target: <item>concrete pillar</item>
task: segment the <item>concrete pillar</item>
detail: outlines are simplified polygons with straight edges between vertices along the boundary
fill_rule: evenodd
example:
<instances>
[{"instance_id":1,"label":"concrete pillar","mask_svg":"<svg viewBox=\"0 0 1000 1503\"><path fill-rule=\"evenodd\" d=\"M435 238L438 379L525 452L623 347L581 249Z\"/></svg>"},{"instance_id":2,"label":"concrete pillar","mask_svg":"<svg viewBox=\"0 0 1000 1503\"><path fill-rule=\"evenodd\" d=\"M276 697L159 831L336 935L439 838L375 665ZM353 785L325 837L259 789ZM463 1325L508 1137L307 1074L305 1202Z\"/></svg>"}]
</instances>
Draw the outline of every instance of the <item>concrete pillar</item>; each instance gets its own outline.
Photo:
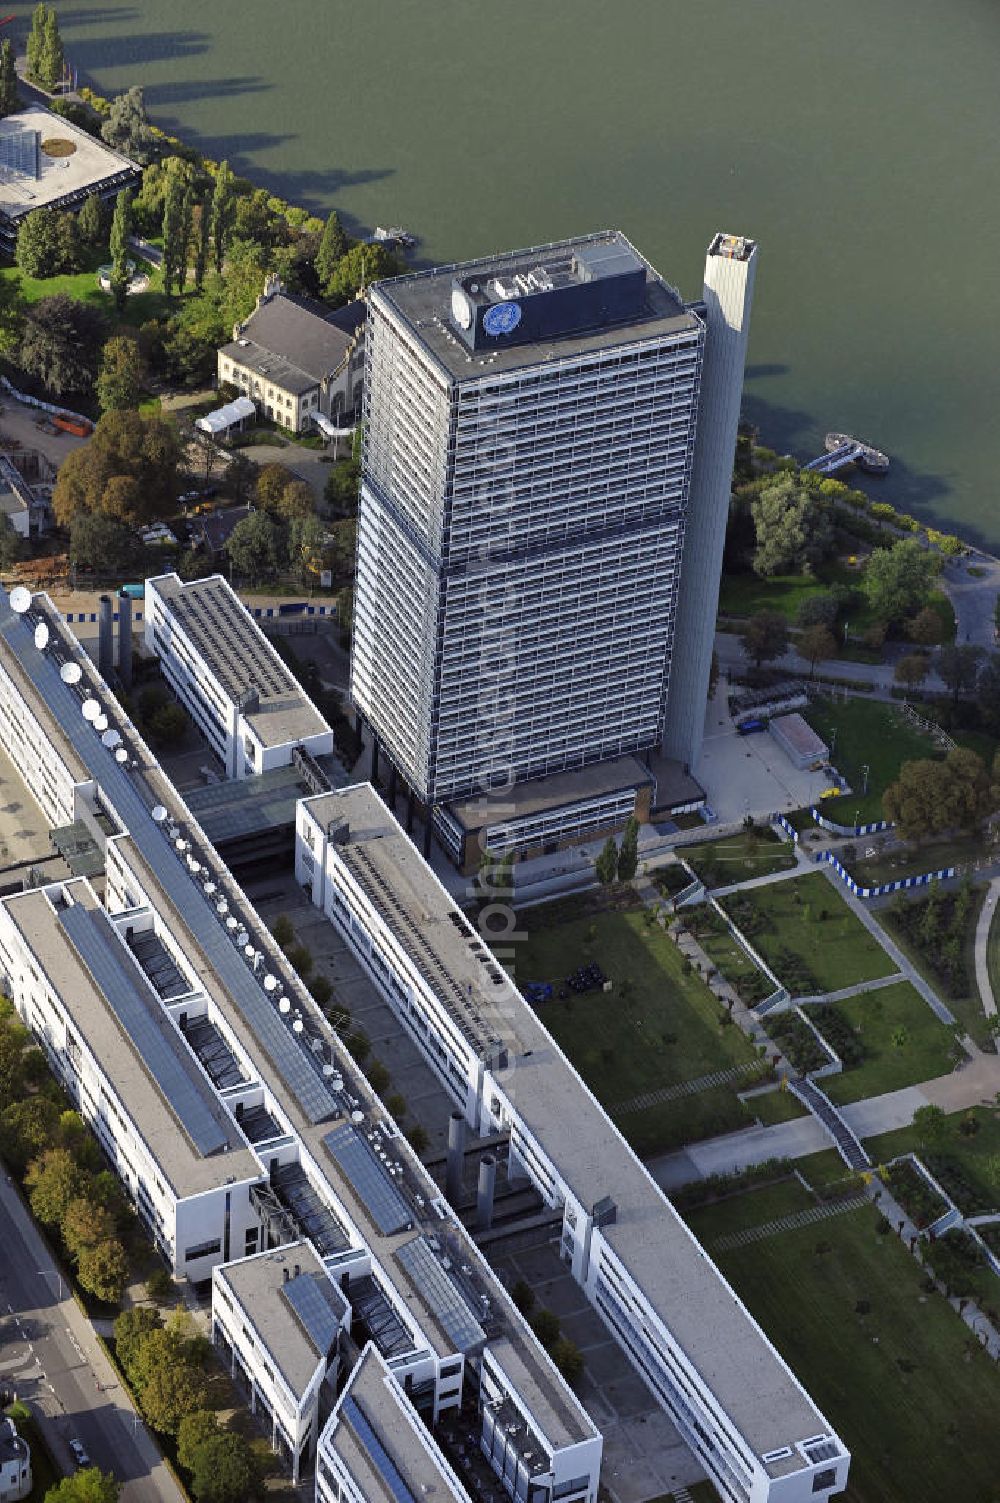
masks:
<instances>
[{"instance_id":1,"label":"concrete pillar","mask_svg":"<svg viewBox=\"0 0 1000 1503\"><path fill-rule=\"evenodd\" d=\"M476 1223L479 1228L485 1230L492 1226L496 1171L496 1161L494 1155L486 1153L480 1160L477 1190Z\"/></svg>"},{"instance_id":2,"label":"concrete pillar","mask_svg":"<svg viewBox=\"0 0 1000 1503\"><path fill-rule=\"evenodd\" d=\"M422 848L422 852L425 859L429 859L431 854L433 833L433 825L434 805L428 804L425 809L425 821Z\"/></svg>"},{"instance_id":3,"label":"concrete pillar","mask_svg":"<svg viewBox=\"0 0 1000 1503\"><path fill-rule=\"evenodd\" d=\"M102 594L99 600L98 669L103 679L110 681L113 674L114 662L113 617L113 603L110 595Z\"/></svg>"},{"instance_id":4,"label":"concrete pillar","mask_svg":"<svg viewBox=\"0 0 1000 1503\"><path fill-rule=\"evenodd\" d=\"M388 792L388 800L390 809L395 813L395 808L398 788L397 783L397 771L394 764L390 763L389 771Z\"/></svg>"},{"instance_id":5,"label":"concrete pillar","mask_svg":"<svg viewBox=\"0 0 1000 1503\"><path fill-rule=\"evenodd\" d=\"M123 592L118 596L119 627L118 672L121 685L127 691L132 685L132 599Z\"/></svg>"},{"instance_id":6,"label":"concrete pillar","mask_svg":"<svg viewBox=\"0 0 1000 1503\"><path fill-rule=\"evenodd\" d=\"M415 797L412 788L409 788L407 794L406 817L405 828L408 835L412 833L415 809Z\"/></svg>"},{"instance_id":7,"label":"concrete pillar","mask_svg":"<svg viewBox=\"0 0 1000 1503\"><path fill-rule=\"evenodd\" d=\"M446 1197L453 1206L457 1206L463 1196L463 1186L464 1157L466 1140L466 1123L464 1115L459 1111L451 1111L448 1127L447 1162L446 1177Z\"/></svg>"},{"instance_id":8,"label":"concrete pillar","mask_svg":"<svg viewBox=\"0 0 1000 1503\"><path fill-rule=\"evenodd\" d=\"M372 760L370 780L373 786L377 786L379 763L379 745L377 736L372 732Z\"/></svg>"}]
</instances>

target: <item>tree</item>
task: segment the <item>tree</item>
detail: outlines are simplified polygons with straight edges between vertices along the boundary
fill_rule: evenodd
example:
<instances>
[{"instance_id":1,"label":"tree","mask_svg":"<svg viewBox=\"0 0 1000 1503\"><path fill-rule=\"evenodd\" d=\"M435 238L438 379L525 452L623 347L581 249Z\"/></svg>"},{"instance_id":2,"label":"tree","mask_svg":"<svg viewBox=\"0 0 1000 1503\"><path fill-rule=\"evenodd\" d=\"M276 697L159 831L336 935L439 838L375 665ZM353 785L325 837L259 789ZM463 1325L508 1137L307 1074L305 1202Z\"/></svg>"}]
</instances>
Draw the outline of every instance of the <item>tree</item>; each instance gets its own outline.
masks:
<instances>
[{"instance_id":1,"label":"tree","mask_svg":"<svg viewBox=\"0 0 1000 1503\"><path fill-rule=\"evenodd\" d=\"M260 1488L259 1472L254 1455L246 1438L238 1433L223 1432L205 1439L196 1449L191 1474L191 1487L196 1503L240 1503L257 1495Z\"/></svg>"},{"instance_id":2,"label":"tree","mask_svg":"<svg viewBox=\"0 0 1000 1503\"><path fill-rule=\"evenodd\" d=\"M211 235L216 273L221 273L232 236L235 213L235 178L226 160L220 163L213 188L211 206Z\"/></svg>"},{"instance_id":3,"label":"tree","mask_svg":"<svg viewBox=\"0 0 1000 1503\"><path fill-rule=\"evenodd\" d=\"M407 1130L406 1135L409 1142L415 1153L422 1154L428 1148L430 1140L426 1129L419 1123L415 1123Z\"/></svg>"},{"instance_id":4,"label":"tree","mask_svg":"<svg viewBox=\"0 0 1000 1503\"><path fill-rule=\"evenodd\" d=\"M138 1305L125 1310L115 1319L114 1326L115 1349L117 1358L130 1380L134 1382L143 1343L152 1332L163 1329L163 1322L159 1311L148 1306Z\"/></svg>"},{"instance_id":5,"label":"tree","mask_svg":"<svg viewBox=\"0 0 1000 1503\"><path fill-rule=\"evenodd\" d=\"M170 179L166 194L162 224L162 266L164 290L170 296L175 283L181 291L186 272L184 234L185 196L185 186L180 174L175 174Z\"/></svg>"},{"instance_id":6,"label":"tree","mask_svg":"<svg viewBox=\"0 0 1000 1503\"><path fill-rule=\"evenodd\" d=\"M949 1137L947 1117L943 1109L935 1105L927 1105L918 1108L913 1112L912 1124L923 1147L933 1149L941 1149Z\"/></svg>"},{"instance_id":7,"label":"tree","mask_svg":"<svg viewBox=\"0 0 1000 1503\"><path fill-rule=\"evenodd\" d=\"M929 671L929 660L924 654L916 653L906 655L897 662L894 672L894 678L896 682L907 689L917 689L925 680Z\"/></svg>"},{"instance_id":8,"label":"tree","mask_svg":"<svg viewBox=\"0 0 1000 1503\"><path fill-rule=\"evenodd\" d=\"M205 1441L214 1437L221 1433L216 1413L209 1410L198 1410L184 1416L179 1425L177 1435L177 1459L181 1466L190 1472L194 1469L196 1451Z\"/></svg>"},{"instance_id":9,"label":"tree","mask_svg":"<svg viewBox=\"0 0 1000 1503\"><path fill-rule=\"evenodd\" d=\"M206 200L197 206L194 231L195 243L194 270L194 283L196 292L201 292L208 267L211 248L211 222L210 203Z\"/></svg>"},{"instance_id":10,"label":"tree","mask_svg":"<svg viewBox=\"0 0 1000 1503\"><path fill-rule=\"evenodd\" d=\"M303 584L313 584L324 567L326 554L325 531L315 514L293 519L289 527L288 543L289 563Z\"/></svg>"},{"instance_id":11,"label":"tree","mask_svg":"<svg viewBox=\"0 0 1000 1503\"><path fill-rule=\"evenodd\" d=\"M76 271L80 260L79 237L76 222L71 215L55 208L42 207L32 211L19 223L15 251L15 262L25 276L35 279L45 279L61 273Z\"/></svg>"},{"instance_id":12,"label":"tree","mask_svg":"<svg viewBox=\"0 0 1000 1503\"><path fill-rule=\"evenodd\" d=\"M617 876L619 881L630 881L636 874L638 863L638 843L639 821L632 815L626 823L617 857Z\"/></svg>"},{"instance_id":13,"label":"tree","mask_svg":"<svg viewBox=\"0 0 1000 1503\"><path fill-rule=\"evenodd\" d=\"M138 408L142 377L142 363L137 342L131 336L119 334L109 339L103 348L96 385L98 401L103 412Z\"/></svg>"},{"instance_id":14,"label":"tree","mask_svg":"<svg viewBox=\"0 0 1000 1503\"><path fill-rule=\"evenodd\" d=\"M0 570L7 570L24 555L24 540L14 526L9 516L0 512Z\"/></svg>"},{"instance_id":15,"label":"tree","mask_svg":"<svg viewBox=\"0 0 1000 1503\"><path fill-rule=\"evenodd\" d=\"M56 1226L60 1224L70 1203L82 1193L85 1187L85 1178L73 1155L64 1148L53 1148L45 1151L28 1165L25 1181L33 1214L45 1225Z\"/></svg>"},{"instance_id":16,"label":"tree","mask_svg":"<svg viewBox=\"0 0 1000 1503\"><path fill-rule=\"evenodd\" d=\"M401 266L396 257L382 244L356 244L342 256L331 275L325 290L326 297L338 306L350 302L375 281L398 274Z\"/></svg>"},{"instance_id":17,"label":"tree","mask_svg":"<svg viewBox=\"0 0 1000 1503\"><path fill-rule=\"evenodd\" d=\"M111 1304L119 1303L127 1286L130 1270L127 1252L118 1237L110 1237L81 1248L78 1257L78 1276L82 1287L104 1302Z\"/></svg>"},{"instance_id":18,"label":"tree","mask_svg":"<svg viewBox=\"0 0 1000 1503\"><path fill-rule=\"evenodd\" d=\"M551 1351L552 1359L566 1381L571 1385L577 1382L583 1374L584 1362L582 1353L577 1345L568 1338L561 1336L554 1344Z\"/></svg>"},{"instance_id":19,"label":"tree","mask_svg":"<svg viewBox=\"0 0 1000 1503\"><path fill-rule=\"evenodd\" d=\"M816 663L835 657L837 652L837 642L832 632L825 625L815 624L802 631L796 645L798 653L810 663L810 679L814 676Z\"/></svg>"},{"instance_id":20,"label":"tree","mask_svg":"<svg viewBox=\"0 0 1000 1503\"><path fill-rule=\"evenodd\" d=\"M980 672L977 685L977 700L984 725L995 734L1000 730L1000 654L990 652Z\"/></svg>"},{"instance_id":21,"label":"tree","mask_svg":"<svg viewBox=\"0 0 1000 1503\"><path fill-rule=\"evenodd\" d=\"M129 188L117 194L109 238L109 247L112 260L111 291L117 308L121 311L125 304L129 282L129 238L131 233L133 196Z\"/></svg>"},{"instance_id":22,"label":"tree","mask_svg":"<svg viewBox=\"0 0 1000 1503\"><path fill-rule=\"evenodd\" d=\"M955 828L974 829L980 818L988 811L991 800L990 781L981 758L969 749L958 747L948 753L944 761L921 759L903 763L896 781L887 788L883 798L883 808L887 817L897 825L904 838L917 840L928 835L939 834Z\"/></svg>"},{"instance_id":23,"label":"tree","mask_svg":"<svg viewBox=\"0 0 1000 1503\"><path fill-rule=\"evenodd\" d=\"M617 874L618 858L618 851L616 843L613 837L609 836L595 862L595 872L599 881L602 885L609 886L614 882Z\"/></svg>"},{"instance_id":24,"label":"tree","mask_svg":"<svg viewBox=\"0 0 1000 1503\"><path fill-rule=\"evenodd\" d=\"M193 188L189 183L182 197L180 241L180 256L179 287L182 291L187 280L189 266L191 262L194 249L194 212L195 202Z\"/></svg>"},{"instance_id":25,"label":"tree","mask_svg":"<svg viewBox=\"0 0 1000 1503\"><path fill-rule=\"evenodd\" d=\"M784 655L788 647L788 625L784 616L774 611L761 611L749 619L739 639L747 656L752 659L758 670L764 661L772 661Z\"/></svg>"},{"instance_id":26,"label":"tree","mask_svg":"<svg viewBox=\"0 0 1000 1503\"><path fill-rule=\"evenodd\" d=\"M168 1434L176 1434L180 1424L185 1416L205 1407L209 1392L206 1375L182 1356L168 1355L165 1359L145 1369L140 1398L143 1413L154 1428ZM165 1331L147 1338L144 1348L160 1334L168 1335Z\"/></svg>"},{"instance_id":27,"label":"tree","mask_svg":"<svg viewBox=\"0 0 1000 1503\"><path fill-rule=\"evenodd\" d=\"M151 737L159 746L174 747L181 745L186 738L190 727L190 721L187 713L181 705L175 702L169 702L157 710L149 719L147 728Z\"/></svg>"},{"instance_id":28,"label":"tree","mask_svg":"<svg viewBox=\"0 0 1000 1503\"><path fill-rule=\"evenodd\" d=\"M133 86L124 93L117 96L111 101L110 109L101 126L101 138L110 146L143 166L153 162L158 153L157 138L147 118L143 90L138 86Z\"/></svg>"},{"instance_id":29,"label":"tree","mask_svg":"<svg viewBox=\"0 0 1000 1503\"><path fill-rule=\"evenodd\" d=\"M89 512L115 515L135 525L172 514L176 506L179 442L174 425L156 415L143 415L134 410L110 411L101 416L89 441L70 453L61 465L53 493L53 507L60 526L69 527L78 513ZM111 485L116 478L128 483L124 486Z\"/></svg>"},{"instance_id":30,"label":"tree","mask_svg":"<svg viewBox=\"0 0 1000 1503\"><path fill-rule=\"evenodd\" d=\"M926 604L940 566L937 556L924 549L916 539L906 539L889 548L875 548L869 557L861 581L862 591L876 615L888 622L899 621Z\"/></svg>"},{"instance_id":31,"label":"tree","mask_svg":"<svg viewBox=\"0 0 1000 1503\"><path fill-rule=\"evenodd\" d=\"M122 1486L111 1473L105 1473L92 1466L76 1472L72 1476L65 1477L45 1492L45 1503L117 1503Z\"/></svg>"},{"instance_id":32,"label":"tree","mask_svg":"<svg viewBox=\"0 0 1000 1503\"><path fill-rule=\"evenodd\" d=\"M104 202L97 193L90 193L85 199L77 217L77 228L81 241L89 247L97 247L104 244L108 226L107 214Z\"/></svg>"},{"instance_id":33,"label":"tree","mask_svg":"<svg viewBox=\"0 0 1000 1503\"><path fill-rule=\"evenodd\" d=\"M940 643L943 632L941 616L930 606L923 606L907 624L907 634L910 640L921 646L932 646Z\"/></svg>"},{"instance_id":34,"label":"tree","mask_svg":"<svg viewBox=\"0 0 1000 1503\"><path fill-rule=\"evenodd\" d=\"M224 484L238 504L245 501L254 483L258 472L257 467L251 459L241 451L237 451L227 466L224 476Z\"/></svg>"},{"instance_id":35,"label":"tree","mask_svg":"<svg viewBox=\"0 0 1000 1503\"><path fill-rule=\"evenodd\" d=\"M58 1107L48 1097L32 1095L20 1100L14 1100L0 1111L0 1155L15 1173L23 1175L29 1163L47 1149L55 1146L58 1129ZM10 1095L0 1089L0 1100L10 1100Z\"/></svg>"},{"instance_id":36,"label":"tree","mask_svg":"<svg viewBox=\"0 0 1000 1503\"><path fill-rule=\"evenodd\" d=\"M0 117L5 117L17 110L19 102L13 45L9 36L5 36L0 47Z\"/></svg>"},{"instance_id":37,"label":"tree","mask_svg":"<svg viewBox=\"0 0 1000 1503\"><path fill-rule=\"evenodd\" d=\"M530 1316L535 1304L535 1295L531 1286L524 1278L519 1278L511 1288L511 1298L515 1306L526 1318Z\"/></svg>"},{"instance_id":38,"label":"tree","mask_svg":"<svg viewBox=\"0 0 1000 1503\"><path fill-rule=\"evenodd\" d=\"M316 511L312 490L307 483L299 479L293 479L283 490L278 505L278 514L287 520L311 518Z\"/></svg>"},{"instance_id":39,"label":"tree","mask_svg":"<svg viewBox=\"0 0 1000 1503\"><path fill-rule=\"evenodd\" d=\"M382 1061L374 1059L366 1071L369 1082L373 1090L378 1094L385 1092L391 1082L391 1076L389 1071Z\"/></svg>"},{"instance_id":40,"label":"tree","mask_svg":"<svg viewBox=\"0 0 1000 1503\"><path fill-rule=\"evenodd\" d=\"M287 487L292 484L295 478L287 468L274 462L259 470L254 488L254 498L257 506L276 515L280 512L282 498Z\"/></svg>"},{"instance_id":41,"label":"tree","mask_svg":"<svg viewBox=\"0 0 1000 1503\"><path fill-rule=\"evenodd\" d=\"M756 548L753 559L754 572L762 576L778 574L811 572L834 548L834 532L828 506L813 490L803 485L793 475L782 475L760 492L750 504L756 535Z\"/></svg>"},{"instance_id":42,"label":"tree","mask_svg":"<svg viewBox=\"0 0 1000 1503\"><path fill-rule=\"evenodd\" d=\"M31 79L41 81L42 56L45 40L45 26L49 7L40 1L33 10L31 25L26 44L26 74Z\"/></svg>"},{"instance_id":43,"label":"tree","mask_svg":"<svg viewBox=\"0 0 1000 1503\"><path fill-rule=\"evenodd\" d=\"M55 9L49 8L45 17L43 38L39 56L39 80L50 92L54 92L63 79L65 68L64 50Z\"/></svg>"},{"instance_id":44,"label":"tree","mask_svg":"<svg viewBox=\"0 0 1000 1503\"><path fill-rule=\"evenodd\" d=\"M255 584L274 578L284 563L284 537L268 513L258 511L241 520L230 535L226 549L233 571Z\"/></svg>"},{"instance_id":45,"label":"tree","mask_svg":"<svg viewBox=\"0 0 1000 1503\"><path fill-rule=\"evenodd\" d=\"M272 934L279 946L285 951L295 940L295 931L291 921L287 914L282 913L277 916L272 925Z\"/></svg>"},{"instance_id":46,"label":"tree","mask_svg":"<svg viewBox=\"0 0 1000 1503\"><path fill-rule=\"evenodd\" d=\"M971 694L975 690L984 653L982 648L973 644L964 643L941 646L937 658L937 672L952 693L952 703L956 706L962 694Z\"/></svg>"},{"instance_id":47,"label":"tree","mask_svg":"<svg viewBox=\"0 0 1000 1503\"><path fill-rule=\"evenodd\" d=\"M560 1338L561 1327L558 1317L551 1311L546 1308L541 1308L535 1315L531 1323L536 1336L540 1342L550 1352Z\"/></svg>"},{"instance_id":48,"label":"tree","mask_svg":"<svg viewBox=\"0 0 1000 1503\"><path fill-rule=\"evenodd\" d=\"M817 625L825 627L832 631L841 607L841 598L833 591L806 595L799 605L796 614L796 625L801 629Z\"/></svg>"},{"instance_id":49,"label":"tree","mask_svg":"<svg viewBox=\"0 0 1000 1503\"><path fill-rule=\"evenodd\" d=\"M115 1219L108 1209L88 1195L82 1195L70 1201L61 1219L60 1228L62 1237L67 1249L73 1257L78 1257L83 1250L114 1237L116 1232Z\"/></svg>"},{"instance_id":50,"label":"tree","mask_svg":"<svg viewBox=\"0 0 1000 1503\"><path fill-rule=\"evenodd\" d=\"M25 372L39 380L46 389L57 397L91 391L96 380L97 366L106 328L104 317L100 310L65 294L57 294L40 300L28 309L19 348L18 363Z\"/></svg>"},{"instance_id":51,"label":"tree","mask_svg":"<svg viewBox=\"0 0 1000 1503\"><path fill-rule=\"evenodd\" d=\"M336 211L332 211L327 219L315 260L316 272L321 289L325 291L336 269L337 265L348 249L348 241Z\"/></svg>"}]
</instances>

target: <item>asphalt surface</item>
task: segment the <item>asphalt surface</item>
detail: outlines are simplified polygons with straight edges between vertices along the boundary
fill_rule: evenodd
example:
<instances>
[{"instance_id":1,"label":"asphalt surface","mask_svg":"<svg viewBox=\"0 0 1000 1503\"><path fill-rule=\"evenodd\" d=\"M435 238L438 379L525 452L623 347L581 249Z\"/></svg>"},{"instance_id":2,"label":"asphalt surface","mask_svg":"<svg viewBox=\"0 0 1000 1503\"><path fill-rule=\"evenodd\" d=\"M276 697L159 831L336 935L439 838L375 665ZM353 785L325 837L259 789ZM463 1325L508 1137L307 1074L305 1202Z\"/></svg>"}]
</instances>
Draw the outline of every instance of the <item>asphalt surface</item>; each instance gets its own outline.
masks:
<instances>
[{"instance_id":1,"label":"asphalt surface","mask_svg":"<svg viewBox=\"0 0 1000 1503\"><path fill-rule=\"evenodd\" d=\"M31 1405L55 1460L67 1474L75 1469L68 1441L79 1438L92 1462L122 1481L121 1503L183 1503L182 1495L96 1339L93 1328L69 1294L66 1285L6 1173L0 1172L0 1222L4 1231L0 1246L0 1385Z\"/></svg>"}]
</instances>

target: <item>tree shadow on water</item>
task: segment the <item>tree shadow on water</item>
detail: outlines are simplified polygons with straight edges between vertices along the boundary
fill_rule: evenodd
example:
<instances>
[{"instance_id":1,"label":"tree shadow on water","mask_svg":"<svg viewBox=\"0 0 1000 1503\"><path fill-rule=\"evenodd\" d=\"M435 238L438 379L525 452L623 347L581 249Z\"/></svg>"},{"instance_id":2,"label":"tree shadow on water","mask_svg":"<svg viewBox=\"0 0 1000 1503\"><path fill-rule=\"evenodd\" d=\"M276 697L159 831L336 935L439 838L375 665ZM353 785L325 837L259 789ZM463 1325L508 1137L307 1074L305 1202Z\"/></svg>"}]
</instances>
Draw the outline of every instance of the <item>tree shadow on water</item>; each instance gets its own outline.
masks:
<instances>
[{"instance_id":1,"label":"tree shadow on water","mask_svg":"<svg viewBox=\"0 0 1000 1503\"><path fill-rule=\"evenodd\" d=\"M178 63L208 51L212 39L206 33L191 31L140 33L127 32L119 36L105 37L82 37L71 40L67 49L68 60L84 80L91 70L105 73L113 69L129 66L141 67L164 61Z\"/></svg>"},{"instance_id":2,"label":"tree shadow on water","mask_svg":"<svg viewBox=\"0 0 1000 1503\"><path fill-rule=\"evenodd\" d=\"M176 80L145 85L143 91L147 107L159 109L168 106L176 106L208 98L230 98L243 94L261 92L273 88L273 84L259 76L247 76L234 78L197 80Z\"/></svg>"}]
</instances>

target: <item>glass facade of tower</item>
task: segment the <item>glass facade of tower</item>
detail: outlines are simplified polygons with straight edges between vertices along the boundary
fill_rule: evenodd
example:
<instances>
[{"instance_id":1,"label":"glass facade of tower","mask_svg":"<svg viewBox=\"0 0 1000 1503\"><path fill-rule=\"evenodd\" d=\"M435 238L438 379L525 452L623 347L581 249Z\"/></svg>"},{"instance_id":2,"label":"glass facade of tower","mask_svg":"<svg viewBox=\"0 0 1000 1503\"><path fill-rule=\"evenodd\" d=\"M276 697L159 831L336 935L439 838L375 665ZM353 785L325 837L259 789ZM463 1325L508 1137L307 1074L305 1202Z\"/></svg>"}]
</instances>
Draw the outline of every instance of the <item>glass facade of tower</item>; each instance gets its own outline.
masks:
<instances>
[{"instance_id":1,"label":"glass facade of tower","mask_svg":"<svg viewBox=\"0 0 1000 1503\"><path fill-rule=\"evenodd\" d=\"M532 341L497 358L467 356L448 325L448 277L437 272L382 285L371 295L368 327L363 481L359 521L351 695L397 767L421 797L439 803L509 779L518 781L575 768L653 746L661 739L694 443L704 327L646 267L649 298L635 318L579 337ZM407 283L433 308L433 277L442 284L433 326L407 309Z\"/></svg>"}]
</instances>

